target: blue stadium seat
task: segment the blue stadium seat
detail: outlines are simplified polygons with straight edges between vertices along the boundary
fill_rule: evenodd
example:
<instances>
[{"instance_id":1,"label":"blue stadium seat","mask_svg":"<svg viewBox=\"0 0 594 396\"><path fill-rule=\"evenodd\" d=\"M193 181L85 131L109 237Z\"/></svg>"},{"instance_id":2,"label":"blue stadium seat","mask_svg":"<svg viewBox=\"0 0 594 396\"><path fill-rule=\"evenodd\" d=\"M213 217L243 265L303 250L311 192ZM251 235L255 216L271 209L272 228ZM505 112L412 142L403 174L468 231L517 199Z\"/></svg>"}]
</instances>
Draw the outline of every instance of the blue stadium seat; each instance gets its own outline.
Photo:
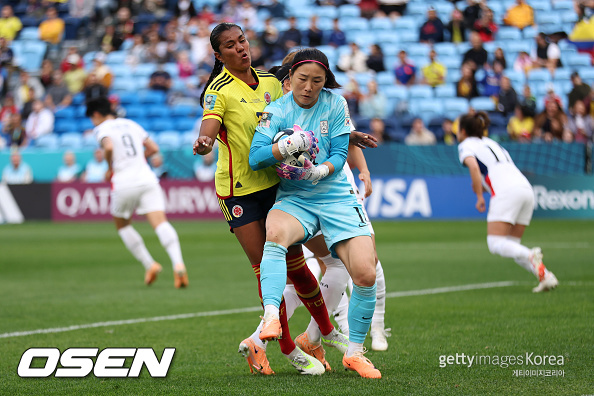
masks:
<instances>
[{"instance_id":1,"label":"blue stadium seat","mask_svg":"<svg viewBox=\"0 0 594 396\"><path fill-rule=\"evenodd\" d=\"M575 11L564 11L562 12L561 13L561 19L564 24L567 23L572 24L578 21L579 18ZM568 30L564 30L569 33L572 29Z\"/></svg>"},{"instance_id":2,"label":"blue stadium seat","mask_svg":"<svg viewBox=\"0 0 594 396\"><path fill-rule=\"evenodd\" d=\"M447 68L449 73L450 68L451 69L459 69L461 65L461 59L462 58L457 55L453 56L451 56L440 58L438 58L438 62L442 64Z\"/></svg>"},{"instance_id":3,"label":"blue stadium seat","mask_svg":"<svg viewBox=\"0 0 594 396\"><path fill-rule=\"evenodd\" d=\"M133 70L132 74L136 77L150 77L151 74L156 70L156 66L155 64L147 63L141 63L136 66Z\"/></svg>"},{"instance_id":4,"label":"blue stadium seat","mask_svg":"<svg viewBox=\"0 0 594 396\"><path fill-rule=\"evenodd\" d=\"M409 96L411 99L422 98L433 98L433 90L430 86L426 85L414 85L410 87L409 86L408 92L409 90Z\"/></svg>"},{"instance_id":5,"label":"blue stadium seat","mask_svg":"<svg viewBox=\"0 0 594 396\"><path fill-rule=\"evenodd\" d=\"M41 136L34 140L34 143L35 147L43 149L52 150L57 150L59 146L59 140L57 135L53 134L47 134Z\"/></svg>"},{"instance_id":6,"label":"blue stadium seat","mask_svg":"<svg viewBox=\"0 0 594 396\"><path fill-rule=\"evenodd\" d=\"M360 9L357 5L351 4L343 4L345 5L341 5L338 9L338 13L339 17L343 18L344 17L360 17Z\"/></svg>"},{"instance_id":7,"label":"blue stadium seat","mask_svg":"<svg viewBox=\"0 0 594 396\"><path fill-rule=\"evenodd\" d=\"M367 30L353 30L348 32L347 33L347 39L356 43L363 48L367 47L377 42L377 33Z\"/></svg>"},{"instance_id":8,"label":"blue stadium seat","mask_svg":"<svg viewBox=\"0 0 594 396\"><path fill-rule=\"evenodd\" d=\"M75 95L74 95L72 99L72 105L84 105L85 101L85 97L84 94L80 93Z\"/></svg>"},{"instance_id":9,"label":"blue stadium seat","mask_svg":"<svg viewBox=\"0 0 594 396\"><path fill-rule=\"evenodd\" d=\"M570 0L563 0L559 1L555 1L553 5L553 9L558 10L574 10L574 2Z\"/></svg>"},{"instance_id":10,"label":"blue stadium seat","mask_svg":"<svg viewBox=\"0 0 594 396\"><path fill-rule=\"evenodd\" d=\"M383 85L394 85L395 81L395 77L393 73L390 71L383 71L385 72L380 72L376 74L376 80L378 84L378 85L382 86Z\"/></svg>"},{"instance_id":11,"label":"blue stadium seat","mask_svg":"<svg viewBox=\"0 0 594 396\"><path fill-rule=\"evenodd\" d=\"M166 99L166 95L165 93L161 91L151 90L147 90L140 93L139 94L140 102L144 104L164 104Z\"/></svg>"},{"instance_id":12,"label":"blue stadium seat","mask_svg":"<svg viewBox=\"0 0 594 396\"><path fill-rule=\"evenodd\" d=\"M449 118L453 119L460 115L468 112L469 107L469 103L467 99L461 98L452 98L444 101L443 105L444 109L444 115Z\"/></svg>"},{"instance_id":13,"label":"blue stadium seat","mask_svg":"<svg viewBox=\"0 0 594 396\"><path fill-rule=\"evenodd\" d=\"M400 41L399 36L392 30L375 30L374 33L375 39L375 43L381 45L382 49L386 46L391 45L395 45L399 51L400 47L398 44Z\"/></svg>"},{"instance_id":14,"label":"blue stadium seat","mask_svg":"<svg viewBox=\"0 0 594 396\"><path fill-rule=\"evenodd\" d=\"M172 106L170 114L174 117L189 117L197 114L198 113L202 113L202 109L198 106L194 106L185 104L178 104L180 105L176 105Z\"/></svg>"},{"instance_id":15,"label":"blue stadium seat","mask_svg":"<svg viewBox=\"0 0 594 396\"><path fill-rule=\"evenodd\" d=\"M39 40L39 29L36 27L24 27L20 32L18 39L23 40Z\"/></svg>"},{"instance_id":16,"label":"blue stadium seat","mask_svg":"<svg viewBox=\"0 0 594 396\"><path fill-rule=\"evenodd\" d=\"M539 26L543 24L558 24L562 23L561 16L559 12L555 11L550 11L552 12L542 12L536 13L536 18L535 16L536 21L539 25Z\"/></svg>"},{"instance_id":17,"label":"blue stadium seat","mask_svg":"<svg viewBox=\"0 0 594 396\"><path fill-rule=\"evenodd\" d=\"M171 109L167 106L162 105L164 104L154 104L147 106L143 106L146 108L147 112L146 111L146 116L152 118L160 118L164 117L166 118L170 117L171 111Z\"/></svg>"},{"instance_id":18,"label":"blue stadium seat","mask_svg":"<svg viewBox=\"0 0 594 396\"><path fill-rule=\"evenodd\" d=\"M446 79L446 83L456 83L460 80L461 76L461 72L460 69L448 69L447 72Z\"/></svg>"},{"instance_id":19,"label":"blue stadium seat","mask_svg":"<svg viewBox=\"0 0 594 396\"><path fill-rule=\"evenodd\" d=\"M85 134L87 135L83 135L82 140L83 148L87 148L92 149L99 147L99 146L95 137L94 134Z\"/></svg>"},{"instance_id":20,"label":"blue stadium seat","mask_svg":"<svg viewBox=\"0 0 594 396\"><path fill-rule=\"evenodd\" d=\"M114 78L111 88L112 91L116 91L117 92L121 95L125 92L134 92L136 89L136 83L134 79L135 78Z\"/></svg>"},{"instance_id":21,"label":"blue stadium seat","mask_svg":"<svg viewBox=\"0 0 594 396\"><path fill-rule=\"evenodd\" d=\"M350 17L346 18L341 18L339 23L342 30L347 33L351 30L360 30L364 31L369 30L369 23L366 19L359 17L360 18L354 17Z\"/></svg>"},{"instance_id":22,"label":"blue stadium seat","mask_svg":"<svg viewBox=\"0 0 594 396\"><path fill-rule=\"evenodd\" d=\"M437 2L433 5L436 10L439 14L443 14L449 16L453 10L454 9L454 5L452 3L448 2L440 1L441 2Z\"/></svg>"},{"instance_id":23,"label":"blue stadium seat","mask_svg":"<svg viewBox=\"0 0 594 396\"><path fill-rule=\"evenodd\" d=\"M23 30L27 28L37 28L43 19L31 16L24 15L26 16L24 16L20 18L22 25L24 29ZM25 39L38 39L38 35L37 35L33 37L32 33ZM19 38L23 38L21 35ZM21 33L22 35L22 30Z\"/></svg>"},{"instance_id":24,"label":"blue stadium seat","mask_svg":"<svg viewBox=\"0 0 594 396\"><path fill-rule=\"evenodd\" d=\"M470 106L474 108L477 111L488 111L486 112L495 111L495 108L496 109L494 101L490 98L486 97L478 97L476 98L472 98L470 101Z\"/></svg>"},{"instance_id":25,"label":"blue stadium seat","mask_svg":"<svg viewBox=\"0 0 594 396\"><path fill-rule=\"evenodd\" d=\"M497 33L496 35L496 39L499 40L509 40L511 41L516 40L520 40L522 39L522 35L521 31L517 28L513 27L501 27Z\"/></svg>"},{"instance_id":26,"label":"blue stadium seat","mask_svg":"<svg viewBox=\"0 0 594 396\"><path fill-rule=\"evenodd\" d=\"M163 69L169 73L171 75L172 79L177 79L179 76L179 68L177 64L175 63L170 62L163 65Z\"/></svg>"},{"instance_id":27,"label":"blue stadium seat","mask_svg":"<svg viewBox=\"0 0 594 396\"><path fill-rule=\"evenodd\" d=\"M592 64L592 59L590 55L589 54L581 53L577 53L575 54L571 54L564 59L569 67L577 68L591 66Z\"/></svg>"},{"instance_id":28,"label":"blue stadium seat","mask_svg":"<svg viewBox=\"0 0 594 396\"><path fill-rule=\"evenodd\" d=\"M451 84L447 84L441 85L436 87L434 93L436 98L452 98L456 97L456 89L455 85L450 83Z\"/></svg>"},{"instance_id":29,"label":"blue stadium seat","mask_svg":"<svg viewBox=\"0 0 594 396\"><path fill-rule=\"evenodd\" d=\"M435 43L434 48L438 56L439 57L443 57L445 60L445 57L454 57L458 55L458 53L456 45L452 43L448 43L444 42L445 43ZM460 63L459 59L458 61L458 65Z\"/></svg>"},{"instance_id":30,"label":"blue stadium seat","mask_svg":"<svg viewBox=\"0 0 594 396\"><path fill-rule=\"evenodd\" d=\"M437 116L441 116L444 112L443 103L444 101L440 99L423 99L410 99L409 106L411 113L415 114L420 117L426 122L433 118Z\"/></svg>"},{"instance_id":31,"label":"blue stadium seat","mask_svg":"<svg viewBox=\"0 0 594 396\"><path fill-rule=\"evenodd\" d=\"M414 30L404 30L398 29L396 33L394 34L397 34L400 41L400 42L405 43L417 43L418 45L419 36L418 31Z\"/></svg>"},{"instance_id":32,"label":"blue stadium seat","mask_svg":"<svg viewBox=\"0 0 594 396\"><path fill-rule=\"evenodd\" d=\"M429 51L430 53L431 48L429 45L421 43L417 43L417 45L411 46L409 47L407 52L409 56L413 57L420 56L428 59Z\"/></svg>"},{"instance_id":33,"label":"blue stadium seat","mask_svg":"<svg viewBox=\"0 0 594 396\"><path fill-rule=\"evenodd\" d=\"M152 122L151 129L152 131L157 132L169 131L173 129L174 125L174 121L172 118L166 117L162 117L164 118L160 118L152 119L151 122Z\"/></svg>"},{"instance_id":34,"label":"blue stadium seat","mask_svg":"<svg viewBox=\"0 0 594 396\"><path fill-rule=\"evenodd\" d=\"M123 106L130 104L136 104L140 103L140 100L137 92L123 92L119 94L120 102Z\"/></svg>"},{"instance_id":35,"label":"blue stadium seat","mask_svg":"<svg viewBox=\"0 0 594 396\"><path fill-rule=\"evenodd\" d=\"M92 51L85 53L82 57L85 65L89 65L93 63L92 62L94 58L97 53L96 51Z\"/></svg>"},{"instance_id":36,"label":"blue stadium seat","mask_svg":"<svg viewBox=\"0 0 594 396\"><path fill-rule=\"evenodd\" d=\"M139 118L143 118L147 117L147 107L139 104L129 104L125 106L126 112L126 116L129 118L135 119Z\"/></svg>"},{"instance_id":37,"label":"blue stadium seat","mask_svg":"<svg viewBox=\"0 0 594 396\"><path fill-rule=\"evenodd\" d=\"M511 81L513 85L515 83L520 84L524 84L525 82L525 75L523 72L514 70L505 70L504 75L508 77Z\"/></svg>"},{"instance_id":38,"label":"blue stadium seat","mask_svg":"<svg viewBox=\"0 0 594 396\"><path fill-rule=\"evenodd\" d=\"M96 127L93 124L90 119L86 118L84 119L82 119L79 123L79 131L84 132L88 130L92 130Z\"/></svg>"},{"instance_id":39,"label":"blue stadium seat","mask_svg":"<svg viewBox=\"0 0 594 396\"><path fill-rule=\"evenodd\" d=\"M82 134L74 132L68 132L61 135L59 139L59 144L60 148L76 150L83 148L83 141Z\"/></svg>"},{"instance_id":40,"label":"blue stadium seat","mask_svg":"<svg viewBox=\"0 0 594 396\"><path fill-rule=\"evenodd\" d=\"M190 131L194 129L194 126L196 122L194 119L188 117L184 117L175 120L175 129L179 131Z\"/></svg>"},{"instance_id":41,"label":"blue stadium seat","mask_svg":"<svg viewBox=\"0 0 594 396\"><path fill-rule=\"evenodd\" d=\"M125 64L113 64L109 66L111 69L114 76L114 81L118 79L119 78L127 79L131 79L132 77L132 72L130 66Z\"/></svg>"},{"instance_id":42,"label":"blue stadium seat","mask_svg":"<svg viewBox=\"0 0 594 396\"><path fill-rule=\"evenodd\" d=\"M403 86L397 85L394 85L390 86L382 87L382 92L385 94L387 98L391 99L395 99L398 101L405 101L408 99L409 95L408 94L408 90Z\"/></svg>"},{"instance_id":43,"label":"blue stadium seat","mask_svg":"<svg viewBox=\"0 0 594 396\"><path fill-rule=\"evenodd\" d=\"M519 52L523 51L528 53L532 50L533 44L532 40L525 40L521 38L520 39L511 41L505 43L505 51L510 52Z\"/></svg>"},{"instance_id":44,"label":"blue stadium seat","mask_svg":"<svg viewBox=\"0 0 594 396\"><path fill-rule=\"evenodd\" d=\"M543 84L548 82L552 80L552 78L550 72L546 69L538 69L534 70L531 70L528 76L528 82L531 83L536 83Z\"/></svg>"},{"instance_id":45,"label":"blue stadium seat","mask_svg":"<svg viewBox=\"0 0 594 396\"><path fill-rule=\"evenodd\" d=\"M61 134L69 132L81 131L80 124L76 120L72 119L56 118L54 125L54 134Z\"/></svg>"},{"instance_id":46,"label":"blue stadium seat","mask_svg":"<svg viewBox=\"0 0 594 396\"><path fill-rule=\"evenodd\" d=\"M321 6L315 8L314 13L319 17L329 18L333 19L338 17L339 13L337 8L333 6ZM357 18L361 16L359 15L344 15L341 17L350 17Z\"/></svg>"},{"instance_id":47,"label":"blue stadium seat","mask_svg":"<svg viewBox=\"0 0 594 396\"><path fill-rule=\"evenodd\" d=\"M568 81L570 81L570 77L573 70L569 68L563 67L565 68L559 68L555 70L555 73L554 78L555 82Z\"/></svg>"},{"instance_id":48,"label":"blue stadium seat","mask_svg":"<svg viewBox=\"0 0 594 396\"><path fill-rule=\"evenodd\" d=\"M407 5L406 14L408 16L413 16L413 15L426 17L428 6L429 5L424 2L411 2Z\"/></svg>"},{"instance_id":49,"label":"blue stadium seat","mask_svg":"<svg viewBox=\"0 0 594 396\"><path fill-rule=\"evenodd\" d=\"M152 130L152 122L150 119L146 118L138 118L133 120L140 125L147 132Z\"/></svg>"},{"instance_id":50,"label":"blue stadium seat","mask_svg":"<svg viewBox=\"0 0 594 396\"><path fill-rule=\"evenodd\" d=\"M188 147L192 147L192 146L194 142L197 138L198 137L198 133L193 131L186 131L181 134L180 143L180 147L183 148Z\"/></svg>"},{"instance_id":51,"label":"blue stadium seat","mask_svg":"<svg viewBox=\"0 0 594 396\"><path fill-rule=\"evenodd\" d=\"M404 16L396 20L394 24L396 29L398 30L400 35L401 30L402 31L412 31L416 33L417 35L417 40L418 38L418 23L416 18L412 18L407 16ZM427 5L424 5L425 10L426 9Z\"/></svg>"},{"instance_id":52,"label":"blue stadium seat","mask_svg":"<svg viewBox=\"0 0 594 396\"><path fill-rule=\"evenodd\" d=\"M373 79L372 75L369 73L356 73L355 75L355 79L359 85L359 86L362 90L366 91L366 87L369 82Z\"/></svg>"},{"instance_id":53,"label":"blue stadium seat","mask_svg":"<svg viewBox=\"0 0 594 396\"><path fill-rule=\"evenodd\" d=\"M578 70L579 74L583 81L590 81L590 84L589 82L590 85L593 80L594 82L594 68L590 67L583 67Z\"/></svg>"},{"instance_id":54,"label":"blue stadium seat","mask_svg":"<svg viewBox=\"0 0 594 396\"><path fill-rule=\"evenodd\" d=\"M388 18L372 18L370 21L370 29L375 30L393 30L393 25L390 19Z\"/></svg>"},{"instance_id":55,"label":"blue stadium seat","mask_svg":"<svg viewBox=\"0 0 594 396\"><path fill-rule=\"evenodd\" d=\"M56 120L61 119L71 119L76 117L76 113L74 107L70 106L57 110L54 114Z\"/></svg>"},{"instance_id":56,"label":"blue stadium seat","mask_svg":"<svg viewBox=\"0 0 594 396\"><path fill-rule=\"evenodd\" d=\"M177 131L173 131L169 130L170 131L164 131L158 134L156 140L161 149L176 149L180 148L181 144L181 135Z\"/></svg>"},{"instance_id":57,"label":"blue stadium seat","mask_svg":"<svg viewBox=\"0 0 594 396\"><path fill-rule=\"evenodd\" d=\"M529 26L525 28L524 28L522 32L524 39L534 39L538 34L539 33L537 28L533 26Z\"/></svg>"}]
</instances>

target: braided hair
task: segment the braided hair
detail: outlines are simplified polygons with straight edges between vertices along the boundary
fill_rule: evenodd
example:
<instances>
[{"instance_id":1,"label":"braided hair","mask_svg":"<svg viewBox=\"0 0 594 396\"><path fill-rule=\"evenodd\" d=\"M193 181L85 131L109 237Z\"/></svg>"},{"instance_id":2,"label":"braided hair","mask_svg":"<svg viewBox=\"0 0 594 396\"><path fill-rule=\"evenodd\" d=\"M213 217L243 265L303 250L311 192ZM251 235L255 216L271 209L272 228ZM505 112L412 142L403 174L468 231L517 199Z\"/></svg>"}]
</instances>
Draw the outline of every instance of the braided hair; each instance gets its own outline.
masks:
<instances>
[{"instance_id":1,"label":"braided hair","mask_svg":"<svg viewBox=\"0 0 594 396\"><path fill-rule=\"evenodd\" d=\"M230 23L220 23L213 29L210 35L210 41L212 49L216 52L220 52L220 37L223 32L236 28L240 29L243 32L242 28L236 24ZM206 84L205 85L200 97L200 105L204 108L204 99L205 93L208 87L211 83L222 71L224 66L222 62L215 57L215 61L213 69Z\"/></svg>"}]
</instances>

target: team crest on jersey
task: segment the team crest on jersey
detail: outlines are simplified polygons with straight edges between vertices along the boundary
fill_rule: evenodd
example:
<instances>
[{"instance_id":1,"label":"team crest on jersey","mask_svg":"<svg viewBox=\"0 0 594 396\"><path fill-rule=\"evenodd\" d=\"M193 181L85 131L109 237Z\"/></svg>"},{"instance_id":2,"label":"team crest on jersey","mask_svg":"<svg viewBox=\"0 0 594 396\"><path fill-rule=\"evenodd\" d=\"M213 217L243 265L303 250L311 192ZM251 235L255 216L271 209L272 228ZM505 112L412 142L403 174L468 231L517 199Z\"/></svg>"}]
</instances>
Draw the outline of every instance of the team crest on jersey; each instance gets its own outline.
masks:
<instances>
[{"instance_id":1,"label":"team crest on jersey","mask_svg":"<svg viewBox=\"0 0 594 396\"><path fill-rule=\"evenodd\" d=\"M215 106L216 98L217 100L217 95L215 95L209 94L205 96L204 101L204 107L209 110L213 110Z\"/></svg>"},{"instance_id":2,"label":"team crest on jersey","mask_svg":"<svg viewBox=\"0 0 594 396\"><path fill-rule=\"evenodd\" d=\"M269 104L270 104L272 100L271 99L271 94L269 92L265 92L264 97L266 103Z\"/></svg>"},{"instance_id":3,"label":"team crest on jersey","mask_svg":"<svg viewBox=\"0 0 594 396\"><path fill-rule=\"evenodd\" d=\"M232 214L233 212L234 217L238 218L242 216L244 212L243 207L239 205L235 205L232 209Z\"/></svg>"},{"instance_id":4,"label":"team crest on jersey","mask_svg":"<svg viewBox=\"0 0 594 396\"><path fill-rule=\"evenodd\" d=\"M270 122L273 115L272 113L267 112L263 112L261 115L260 120L258 126L268 128L270 127Z\"/></svg>"},{"instance_id":5,"label":"team crest on jersey","mask_svg":"<svg viewBox=\"0 0 594 396\"><path fill-rule=\"evenodd\" d=\"M326 120L320 122L320 129L321 135L328 135L329 126L328 125L328 121Z\"/></svg>"}]
</instances>

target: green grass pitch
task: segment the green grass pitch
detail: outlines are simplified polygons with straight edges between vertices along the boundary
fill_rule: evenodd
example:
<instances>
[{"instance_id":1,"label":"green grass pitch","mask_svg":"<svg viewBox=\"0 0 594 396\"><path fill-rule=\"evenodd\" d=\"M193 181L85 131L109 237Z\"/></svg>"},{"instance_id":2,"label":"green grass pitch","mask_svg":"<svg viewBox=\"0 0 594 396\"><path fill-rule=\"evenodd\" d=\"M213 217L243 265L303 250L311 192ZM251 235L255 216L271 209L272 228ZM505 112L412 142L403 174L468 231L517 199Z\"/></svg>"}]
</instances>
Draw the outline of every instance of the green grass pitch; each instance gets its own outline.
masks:
<instances>
[{"instance_id":1,"label":"green grass pitch","mask_svg":"<svg viewBox=\"0 0 594 396\"><path fill-rule=\"evenodd\" d=\"M122 320L255 307L259 305L254 276L245 255L224 222L175 222L189 271L190 288L175 291L168 258L147 223L136 224L154 257L162 263L165 271L151 288L143 285L143 269L124 248L111 223L85 224L30 223L14 226L0 226L0 395L73 394L153 395L170 394L220 395L276 395L487 394L594 394L594 221L534 221L523 239L527 246L542 246L548 268L556 273L561 285L553 292L535 295L530 291L537 281L512 261L490 255L485 244L485 222L375 222L378 252L384 268L388 292L386 326L393 328L387 353L370 351L367 355L382 372L382 380L364 380L342 369L340 354L332 349L326 352L333 371L316 378L300 376L283 357L276 342L269 345L268 354L275 377L250 376L246 361L237 354L238 343L253 331L259 320L259 312L192 317L184 319L106 326L54 333L8 337L7 333ZM176 353L167 378L151 378L145 368L139 378L101 379L90 375L83 379L43 378L18 378L17 367L22 353L30 347L57 347L62 351L70 347L154 347L160 357L164 347L176 347ZM485 356L563 355L564 366L509 366L487 365L438 367L440 356L460 354ZM399 292L498 282L513 281L509 286L403 296ZM563 370L564 376L514 377L517 369ZM290 322L293 338L305 329L309 317L301 307Z\"/></svg>"}]
</instances>

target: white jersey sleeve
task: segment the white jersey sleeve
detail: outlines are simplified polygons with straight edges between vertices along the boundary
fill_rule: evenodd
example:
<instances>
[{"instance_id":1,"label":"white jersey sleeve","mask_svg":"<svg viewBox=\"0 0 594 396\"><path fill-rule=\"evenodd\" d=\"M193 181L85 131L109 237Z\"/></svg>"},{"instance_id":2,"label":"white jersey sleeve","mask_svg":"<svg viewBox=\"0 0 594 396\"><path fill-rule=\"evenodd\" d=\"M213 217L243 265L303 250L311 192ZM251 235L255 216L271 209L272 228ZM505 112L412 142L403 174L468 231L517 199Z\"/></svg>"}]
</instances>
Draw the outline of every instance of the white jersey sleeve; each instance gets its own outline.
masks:
<instances>
[{"instance_id":1,"label":"white jersey sleeve","mask_svg":"<svg viewBox=\"0 0 594 396\"><path fill-rule=\"evenodd\" d=\"M144 152L144 142L148 137L148 133L139 125L131 120L123 119L106 120L95 129L97 141L101 143L102 139L109 137L113 145L113 153L112 164L113 172L112 183L114 189L118 189L150 184L158 184L158 180L150 168L146 160Z\"/></svg>"}]
</instances>

